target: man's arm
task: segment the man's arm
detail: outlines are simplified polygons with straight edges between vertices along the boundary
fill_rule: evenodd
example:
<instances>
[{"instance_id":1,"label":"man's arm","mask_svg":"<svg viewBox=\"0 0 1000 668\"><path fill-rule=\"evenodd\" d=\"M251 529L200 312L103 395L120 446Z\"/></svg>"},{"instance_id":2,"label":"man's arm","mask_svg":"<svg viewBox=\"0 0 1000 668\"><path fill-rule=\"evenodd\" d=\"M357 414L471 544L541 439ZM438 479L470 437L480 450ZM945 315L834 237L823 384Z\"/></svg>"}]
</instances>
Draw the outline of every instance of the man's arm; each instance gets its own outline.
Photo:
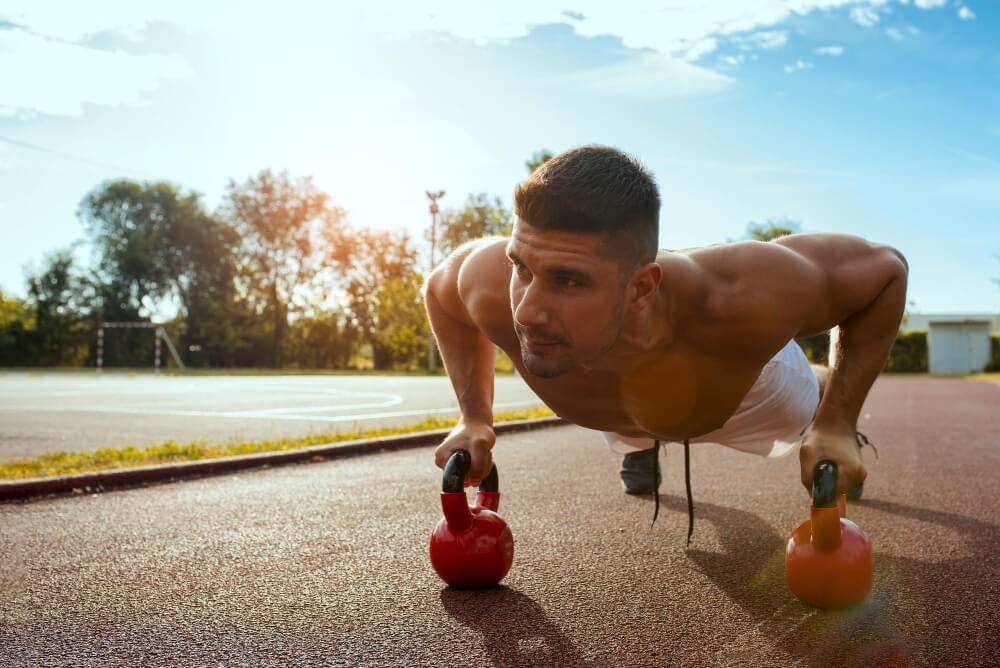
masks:
<instances>
[{"instance_id":1,"label":"man's arm","mask_svg":"<svg viewBox=\"0 0 1000 668\"><path fill-rule=\"evenodd\" d=\"M466 484L476 486L487 475L492 464L491 450L495 441L493 426L494 374L496 347L483 333L473 319L460 291L459 278L474 281L478 280L475 252L483 243L473 243L459 248L431 273L424 290L425 304L429 320L444 364L457 398L461 415L459 423L435 451L435 463L442 469L452 453L460 448L468 451L473 458Z\"/></svg>"},{"instance_id":2,"label":"man's arm","mask_svg":"<svg viewBox=\"0 0 1000 668\"><path fill-rule=\"evenodd\" d=\"M824 394L811 429L804 439L800 455L802 483L811 490L813 466L821 459L831 459L839 465L838 491L843 491L863 481L866 475L855 440L857 421L867 394L883 367L896 337L905 306L908 266L902 254L892 248L873 244L857 238L838 235L804 235L784 238L775 242L797 252L816 266L823 277L821 295L799 335L811 334L838 326L840 330L835 359L831 363Z\"/></svg>"}]
</instances>

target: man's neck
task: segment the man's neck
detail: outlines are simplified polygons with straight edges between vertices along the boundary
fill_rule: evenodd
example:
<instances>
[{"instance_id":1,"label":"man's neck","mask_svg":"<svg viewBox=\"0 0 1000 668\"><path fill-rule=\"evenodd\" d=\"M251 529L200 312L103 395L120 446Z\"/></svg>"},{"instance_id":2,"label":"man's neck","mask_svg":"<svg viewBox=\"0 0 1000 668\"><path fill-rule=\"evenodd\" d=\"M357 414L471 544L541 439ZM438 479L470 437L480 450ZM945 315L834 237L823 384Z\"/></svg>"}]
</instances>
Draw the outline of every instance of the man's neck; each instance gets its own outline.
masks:
<instances>
[{"instance_id":1,"label":"man's neck","mask_svg":"<svg viewBox=\"0 0 1000 668\"><path fill-rule=\"evenodd\" d=\"M584 370L622 372L628 371L639 360L654 350L666 348L672 343L674 334L667 297L661 289L658 296L648 307L637 313L626 315L617 340L607 352L591 362L580 365Z\"/></svg>"}]
</instances>

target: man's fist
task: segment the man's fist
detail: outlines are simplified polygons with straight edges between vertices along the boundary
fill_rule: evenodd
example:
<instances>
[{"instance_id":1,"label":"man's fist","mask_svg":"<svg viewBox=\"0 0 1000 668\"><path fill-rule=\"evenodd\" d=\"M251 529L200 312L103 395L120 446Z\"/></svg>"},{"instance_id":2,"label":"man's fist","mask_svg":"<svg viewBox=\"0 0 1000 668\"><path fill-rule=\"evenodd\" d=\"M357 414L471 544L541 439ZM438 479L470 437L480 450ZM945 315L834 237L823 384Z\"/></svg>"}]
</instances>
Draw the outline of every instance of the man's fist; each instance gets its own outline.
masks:
<instances>
[{"instance_id":1,"label":"man's fist","mask_svg":"<svg viewBox=\"0 0 1000 668\"><path fill-rule=\"evenodd\" d=\"M833 461L838 466L837 492L838 496L864 481L867 475L866 469L861 460L860 453L855 434L851 432L846 434L825 432L820 430L812 429L804 436L800 452L801 481L808 491L812 494L813 471L816 464L823 460Z\"/></svg>"},{"instance_id":2,"label":"man's fist","mask_svg":"<svg viewBox=\"0 0 1000 668\"><path fill-rule=\"evenodd\" d=\"M471 465L465 482L465 486L477 487L492 469L492 458L491 451L497 437L492 426L485 424L471 424L459 423L450 433L435 451L435 462L438 467L443 469L452 453L459 450L466 450L471 455Z\"/></svg>"}]
</instances>

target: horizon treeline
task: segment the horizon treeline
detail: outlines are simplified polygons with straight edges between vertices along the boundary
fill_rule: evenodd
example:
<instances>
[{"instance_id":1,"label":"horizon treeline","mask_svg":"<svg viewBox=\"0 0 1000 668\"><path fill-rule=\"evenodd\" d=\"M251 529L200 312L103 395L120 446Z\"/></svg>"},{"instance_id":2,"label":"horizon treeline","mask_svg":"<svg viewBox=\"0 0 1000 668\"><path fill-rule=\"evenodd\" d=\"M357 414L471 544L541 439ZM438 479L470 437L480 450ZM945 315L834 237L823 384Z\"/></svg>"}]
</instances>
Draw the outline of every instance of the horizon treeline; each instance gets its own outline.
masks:
<instances>
[{"instance_id":1,"label":"horizon treeline","mask_svg":"<svg viewBox=\"0 0 1000 668\"><path fill-rule=\"evenodd\" d=\"M82 269L74 259L74 246L54 250L27 279L27 298L17 299L0 294L0 366L44 366L75 367L96 365L98 325L102 322L153 322L154 313L176 313L158 323L165 328L186 366L208 368L345 369L412 370L426 367L429 331L420 292L427 267L420 267L420 246L405 230L374 230L352 226L346 213L308 177L295 178L266 169L240 183L230 181L217 211L208 212L199 195L168 182L104 181L84 196L77 212L93 255L90 268ZM487 235L509 235L513 216L497 196L470 194L461 208L443 210L438 218L435 248L439 258L467 240ZM147 367L153 364L154 333L149 329L106 329L102 363L107 367ZM526 165L548 158L548 152L539 152Z\"/></svg>"}]
</instances>

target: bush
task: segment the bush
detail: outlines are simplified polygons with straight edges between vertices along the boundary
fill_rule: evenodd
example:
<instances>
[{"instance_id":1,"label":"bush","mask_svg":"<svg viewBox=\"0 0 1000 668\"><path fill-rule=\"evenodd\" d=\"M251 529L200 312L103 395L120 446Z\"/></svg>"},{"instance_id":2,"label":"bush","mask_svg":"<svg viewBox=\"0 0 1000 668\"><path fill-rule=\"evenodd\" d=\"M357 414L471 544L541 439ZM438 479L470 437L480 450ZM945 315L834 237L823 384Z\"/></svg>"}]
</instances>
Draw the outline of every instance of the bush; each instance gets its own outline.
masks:
<instances>
[{"instance_id":1,"label":"bush","mask_svg":"<svg viewBox=\"0 0 1000 668\"><path fill-rule=\"evenodd\" d=\"M883 370L892 373L927 373L928 367L927 332L915 331L916 332L899 333Z\"/></svg>"},{"instance_id":2,"label":"bush","mask_svg":"<svg viewBox=\"0 0 1000 668\"><path fill-rule=\"evenodd\" d=\"M995 335L991 337L991 359L984 369L987 372L1000 372L1000 335Z\"/></svg>"},{"instance_id":3,"label":"bush","mask_svg":"<svg viewBox=\"0 0 1000 668\"><path fill-rule=\"evenodd\" d=\"M827 365L829 362L829 345L830 339L829 332L825 332L818 335L807 337L803 337L796 339L797 342L802 349L811 364L822 365Z\"/></svg>"}]
</instances>

